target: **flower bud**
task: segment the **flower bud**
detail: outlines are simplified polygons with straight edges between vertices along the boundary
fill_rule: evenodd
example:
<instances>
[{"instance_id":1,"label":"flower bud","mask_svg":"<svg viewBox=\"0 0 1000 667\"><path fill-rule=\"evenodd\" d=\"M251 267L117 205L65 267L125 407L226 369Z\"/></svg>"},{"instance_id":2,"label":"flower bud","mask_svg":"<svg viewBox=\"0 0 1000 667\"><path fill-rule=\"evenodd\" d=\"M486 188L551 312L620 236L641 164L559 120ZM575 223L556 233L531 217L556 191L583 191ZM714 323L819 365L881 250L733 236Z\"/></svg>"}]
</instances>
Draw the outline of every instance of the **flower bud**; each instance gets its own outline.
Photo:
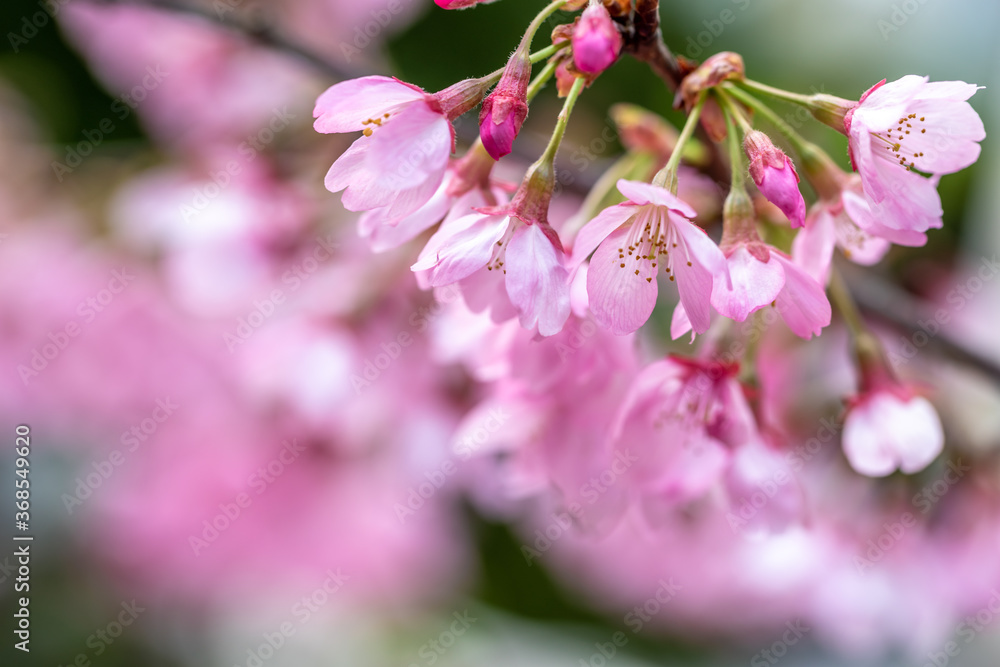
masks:
<instances>
[{"instance_id":1,"label":"flower bud","mask_svg":"<svg viewBox=\"0 0 1000 667\"><path fill-rule=\"evenodd\" d=\"M622 47L622 38L608 10L600 2L592 2L583 13L574 31L572 41L574 62L580 71L590 73L599 73L611 66L616 60Z\"/></svg>"},{"instance_id":2,"label":"flower bud","mask_svg":"<svg viewBox=\"0 0 1000 667\"><path fill-rule=\"evenodd\" d=\"M528 113L527 90L530 80L532 65L526 48L519 47L508 62L503 74L495 89L483 102L480 117L480 136L487 151L496 161L511 153L513 143Z\"/></svg>"},{"instance_id":3,"label":"flower bud","mask_svg":"<svg viewBox=\"0 0 1000 667\"><path fill-rule=\"evenodd\" d=\"M803 227L805 219L805 202L798 186L799 178L791 161L784 153L773 144L768 136L762 132L752 131L747 134L744 143L744 149L750 161L749 171L751 176L763 195L786 215L794 228Z\"/></svg>"}]
</instances>

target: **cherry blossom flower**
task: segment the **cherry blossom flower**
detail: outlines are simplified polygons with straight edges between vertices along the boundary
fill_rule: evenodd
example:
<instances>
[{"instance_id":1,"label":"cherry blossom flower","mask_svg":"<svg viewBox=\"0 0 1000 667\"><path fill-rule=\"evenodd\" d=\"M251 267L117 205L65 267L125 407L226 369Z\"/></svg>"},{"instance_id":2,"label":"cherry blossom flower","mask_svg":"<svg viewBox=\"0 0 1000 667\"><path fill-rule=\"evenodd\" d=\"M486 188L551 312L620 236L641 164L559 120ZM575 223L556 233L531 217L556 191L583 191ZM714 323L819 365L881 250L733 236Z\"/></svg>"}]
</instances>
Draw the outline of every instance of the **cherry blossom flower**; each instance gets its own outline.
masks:
<instances>
[{"instance_id":1,"label":"cherry blossom flower","mask_svg":"<svg viewBox=\"0 0 1000 667\"><path fill-rule=\"evenodd\" d=\"M713 289L711 304L719 313L741 323L752 313L769 304L773 304L794 334L806 339L819 334L831 321L831 307L823 288L808 272L779 250L758 241L738 244L724 249L732 282L732 290L718 281ZM684 333L679 327L672 327L672 334L675 338Z\"/></svg>"},{"instance_id":2,"label":"cherry blossom flower","mask_svg":"<svg viewBox=\"0 0 1000 667\"><path fill-rule=\"evenodd\" d=\"M805 268L814 279L823 285L827 282L834 249L839 248L846 258L859 265L870 266L879 262L894 243L907 246L923 246L926 242L926 233L913 231L892 229L882 224L875 216L861 189L860 177L852 176L847 186L835 200L817 202L810 210L805 226L795 237L792 247L792 256L797 264Z\"/></svg>"},{"instance_id":3,"label":"cherry blossom flower","mask_svg":"<svg viewBox=\"0 0 1000 667\"><path fill-rule=\"evenodd\" d=\"M630 477L648 509L656 514L670 506L700 497L721 478L728 465L730 454L720 436L729 413L728 406L735 392L741 391L735 381L736 366L672 356L649 365L638 374L620 407L611 430L611 444L616 449L630 447L642 463L631 471Z\"/></svg>"},{"instance_id":4,"label":"cherry blossom flower","mask_svg":"<svg viewBox=\"0 0 1000 667\"><path fill-rule=\"evenodd\" d=\"M424 279L433 288L460 282L467 299L488 303L495 311L494 320L500 321L516 314L525 328L535 329L543 336L553 335L561 330L569 314L569 279L561 241L546 219L548 199L541 203L521 189L509 205L484 208L442 225L426 245L411 270L427 273Z\"/></svg>"},{"instance_id":5,"label":"cherry blossom flower","mask_svg":"<svg viewBox=\"0 0 1000 667\"><path fill-rule=\"evenodd\" d=\"M864 192L875 216L888 228L921 232L942 226L942 210L936 181L920 174L937 176L956 172L969 166L977 160L981 150L978 142L985 138L985 130L981 119L967 101L978 89L977 85L956 81L930 83L927 77L909 75L891 83L880 82L864 94L858 104L845 114L844 125L848 137L852 163L861 176Z\"/></svg>"},{"instance_id":6,"label":"cherry blossom flower","mask_svg":"<svg viewBox=\"0 0 1000 667\"><path fill-rule=\"evenodd\" d=\"M574 63L580 71L588 73L599 73L611 66L617 59L622 46L622 38L609 13L602 3L592 1L582 15L573 32L572 43Z\"/></svg>"},{"instance_id":7,"label":"cherry blossom flower","mask_svg":"<svg viewBox=\"0 0 1000 667\"><path fill-rule=\"evenodd\" d=\"M696 214L690 206L661 187L623 179L617 182L619 191L628 198L626 202L607 208L581 229L573 248L573 264L579 264L596 248L590 267L588 282L591 308L597 321L617 334L631 333L644 324L651 314L656 302L658 288L655 279L658 266L662 266L672 281L677 282L680 299L697 333L704 333L710 324L710 300L714 281L730 280L724 256L716 244L691 220Z\"/></svg>"},{"instance_id":8,"label":"cherry blossom flower","mask_svg":"<svg viewBox=\"0 0 1000 667\"><path fill-rule=\"evenodd\" d=\"M370 76L334 84L318 98L314 112L316 131L324 133L341 133L362 131L363 135L332 165L325 179L326 187L332 192L345 191L342 200L344 207L353 211L365 211L385 207L389 218L400 218L417 210L431 198L443 180L454 141L454 132L450 121L477 103L478 81L461 82L435 95L430 95L417 87L390 77Z\"/></svg>"}]
</instances>

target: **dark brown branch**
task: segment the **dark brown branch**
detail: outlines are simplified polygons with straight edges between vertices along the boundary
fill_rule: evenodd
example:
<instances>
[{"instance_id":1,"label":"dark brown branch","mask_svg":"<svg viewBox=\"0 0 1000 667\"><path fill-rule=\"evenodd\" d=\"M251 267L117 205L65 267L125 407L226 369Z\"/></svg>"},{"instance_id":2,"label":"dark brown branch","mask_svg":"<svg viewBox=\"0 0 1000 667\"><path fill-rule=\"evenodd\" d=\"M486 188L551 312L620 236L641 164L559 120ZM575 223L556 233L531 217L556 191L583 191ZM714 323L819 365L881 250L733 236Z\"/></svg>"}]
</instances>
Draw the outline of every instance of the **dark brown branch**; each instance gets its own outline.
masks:
<instances>
[{"instance_id":1,"label":"dark brown branch","mask_svg":"<svg viewBox=\"0 0 1000 667\"><path fill-rule=\"evenodd\" d=\"M682 68L663 40L659 16L659 0L637 0L631 22L631 29L626 35L624 50L637 59L647 63L650 67L668 86L672 92L677 89L683 77Z\"/></svg>"}]
</instances>

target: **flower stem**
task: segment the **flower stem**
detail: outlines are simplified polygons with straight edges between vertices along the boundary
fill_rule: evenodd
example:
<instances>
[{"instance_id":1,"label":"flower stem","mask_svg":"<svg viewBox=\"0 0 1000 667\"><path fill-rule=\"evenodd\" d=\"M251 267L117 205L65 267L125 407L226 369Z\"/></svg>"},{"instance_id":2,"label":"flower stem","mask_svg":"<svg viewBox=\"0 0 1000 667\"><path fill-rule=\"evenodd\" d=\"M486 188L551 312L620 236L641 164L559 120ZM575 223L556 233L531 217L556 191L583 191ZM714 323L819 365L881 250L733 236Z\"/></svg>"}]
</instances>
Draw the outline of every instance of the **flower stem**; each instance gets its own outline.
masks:
<instances>
[{"instance_id":1,"label":"flower stem","mask_svg":"<svg viewBox=\"0 0 1000 667\"><path fill-rule=\"evenodd\" d=\"M806 140L791 127L774 111L759 99L735 86L724 84L723 88L725 93L732 96L764 117L784 135L801 156L816 151L822 151L819 147Z\"/></svg>"},{"instance_id":2,"label":"flower stem","mask_svg":"<svg viewBox=\"0 0 1000 667\"><path fill-rule=\"evenodd\" d=\"M548 62L542 70L536 76L529 85L527 92L526 100L529 104L544 87L555 72L557 65L555 62Z\"/></svg>"},{"instance_id":3,"label":"flower stem","mask_svg":"<svg viewBox=\"0 0 1000 667\"><path fill-rule=\"evenodd\" d=\"M549 143L543 155L539 158L538 162L553 162L562 140L571 114L576 101L586 82L584 78L581 77L576 79L565 100L563 108L559 115Z\"/></svg>"},{"instance_id":4,"label":"flower stem","mask_svg":"<svg viewBox=\"0 0 1000 667\"><path fill-rule=\"evenodd\" d=\"M831 267L831 275L829 287L829 294L832 301L840 313L854 340L866 338L870 335L857 307L842 277L835 267Z\"/></svg>"},{"instance_id":5,"label":"flower stem","mask_svg":"<svg viewBox=\"0 0 1000 667\"><path fill-rule=\"evenodd\" d=\"M728 144L731 173L731 190L745 190L745 181L744 156L743 149L736 132L736 124L740 125L740 130L745 134L753 130L752 126L741 111L728 95L721 93L717 96L722 102L726 113Z\"/></svg>"},{"instance_id":6,"label":"flower stem","mask_svg":"<svg viewBox=\"0 0 1000 667\"><path fill-rule=\"evenodd\" d=\"M550 57L562 49L568 48L569 42L557 45L551 45L540 50L530 55L529 58L532 64L534 64L542 60L544 60ZM498 71L502 73L502 69Z\"/></svg>"},{"instance_id":7,"label":"flower stem","mask_svg":"<svg viewBox=\"0 0 1000 667\"><path fill-rule=\"evenodd\" d=\"M792 103L802 105L808 107L812 107L812 100L810 96L790 92L748 79L744 79L739 82L739 85L752 91L768 95L775 98Z\"/></svg>"},{"instance_id":8,"label":"flower stem","mask_svg":"<svg viewBox=\"0 0 1000 667\"><path fill-rule=\"evenodd\" d=\"M529 48L535 34L543 22L556 11L563 7L568 0L554 0L541 11L530 23L522 40Z\"/></svg>"},{"instance_id":9,"label":"flower stem","mask_svg":"<svg viewBox=\"0 0 1000 667\"><path fill-rule=\"evenodd\" d=\"M702 91L690 113L680 134L674 149L667 163L654 177L652 183L658 186L667 188L672 193L676 195L677 191L677 172L685 144L690 140L696 128L706 97L706 91Z\"/></svg>"}]
</instances>

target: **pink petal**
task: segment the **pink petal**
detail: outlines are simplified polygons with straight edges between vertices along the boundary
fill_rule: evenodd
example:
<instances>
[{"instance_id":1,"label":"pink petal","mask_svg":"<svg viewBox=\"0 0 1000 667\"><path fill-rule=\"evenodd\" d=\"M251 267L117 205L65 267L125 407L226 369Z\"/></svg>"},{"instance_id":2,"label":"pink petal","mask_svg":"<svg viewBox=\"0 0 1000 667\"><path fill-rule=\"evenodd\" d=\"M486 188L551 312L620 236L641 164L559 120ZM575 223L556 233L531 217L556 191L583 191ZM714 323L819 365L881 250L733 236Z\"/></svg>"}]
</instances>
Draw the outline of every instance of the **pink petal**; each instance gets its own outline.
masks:
<instances>
[{"instance_id":1,"label":"pink petal","mask_svg":"<svg viewBox=\"0 0 1000 667\"><path fill-rule=\"evenodd\" d=\"M845 251L850 250L848 258L859 264L866 265L877 263L888 250L890 242L905 246L920 247L926 244L927 238L923 232L891 228L884 225L873 214L870 206L866 199L851 191L844 191L842 198L844 213L858 227L859 235L867 238L845 238L846 234L838 233L838 242Z\"/></svg>"},{"instance_id":2,"label":"pink petal","mask_svg":"<svg viewBox=\"0 0 1000 667\"><path fill-rule=\"evenodd\" d=\"M648 183L622 179L617 182L617 186L620 192L633 203L641 205L648 204L653 204L669 208L690 219L696 217L697 213L692 207L665 189Z\"/></svg>"},{"instance_id":3,"label":"pink petal","mask_svg":"<svg viewBox=\"0 0 1000 667\"><path fill-rule=\"evenodd\" d=\"M775 301L777 309L790 329L798 336L808 340L814 335L820 335L822 328L830 324L832 312L830 303L822 286L803 269L777 251L772 251L772 258L776 258L784 269L785 285Z\"/></svg>"},{"instance_id":4,"label":"pink petal","mask_svg":"<svg viewBox=\"0 0 1000 667\"><path fill-rule=\"evenodd\" d=\"M411 266L411 270L418 271L430 270L427 279L429 285L435 287L451 284L471 275L474 271L486 267L492 257L495 243L502 239L510 222L510 218L505 216L493 216L475 213L458 220L447 226L443 225L428 242L416 263Z\"/></svg>"},{"instance_id":5,"label":"pink petal","mask_svg":"<svg viewBox=\"0 0 1000 667\"><path fill-rule=\"evenodd\" d=\"M792 256L796 264L805 268L809 275L821 285L826 285L829 275L829 271L836 242L834 226L834 219L825 205L817 204L809 216L803 229L798 232L792 244Z\"/></svg>"},{"instance_id":6,"label":"pink petal","mask_svg":"<svg viewBox=\"0 0 1000 667\"><path fill-rule=\"evenodd\" d=\"M714 283L711 299L712 306L721 314L742 323L751 313L775 300L784 285L784 271L773 252L766 265L751 254L745 245L741 245L726 259L732 282L732 288L728 289L721 280Z\"/></svg>"},{"instance_id":7,"label":"pink petal","mask_svg":"<svg viewBox=\"0 0 1000 667\"><path fill-rule=\"evenodd\" d=\"M906 401L889 392L879 392L851 410L845 421L843 439L844 452L853 468L861 474L876 477L886 476L899 468L908 473L918 472L927 466L943 449L944 436L939 417L931 404L923 398L915 397Z\"/></svg>"},{"instance_id":8,"label":"pink petal","mask_svg":"<svg viewBox=\"0 0 1000 667\"><path fill-rule=\"evenodd\" d=\"M446 167L452 146L450 122L441 114L433 110L425 103L416 103L409 106L388 121L383 127L377 128L370 140L372 144L366 163L367 168L378 174L378 183L382 186L400 190L417 186L429 178L440 175Z\"/></svg>"},{"instance_id":9,"label":"pink petal","mask_svg":"<svg viewBox=\"0 0 1000 667\"><path fill-rule=\"evenodd\" d=\"M338 133L360 131L370 126L363 123L370 119L382 119L386 113L401 105L421 99L425 94L421 91L390 77L378 76L371 76L342 82L332 86L319 96L313 114L316 119L313 127L320 133Z\"/></svg>"},{"instance_id":10,"label":"pink petal","mask_svg":"<svg viewBox=\"0 0 1000 667\"><path fill-rule=\"evenodd\" d=\"M784 167L779 169L771 166L764 166L762 179L757 185L763 195L783 212L789 220L793 228L803 227L806 209L805 202L798 185L798 178L790 162L786 159Z\"/></svg>"},{"instance_id":11,"label":"pink petal","mask_svg":"<svg viewBox=\"0 0 1000 667\"><path fill-rule=\"evenodd\" d=\"M514 232L509 242L506 253L506 285L511 301L519 310L521 326L532 331L537 325L539 335L552 336L562 330L570 311L568 273L563 264L562 253L556 249L538 225L528 225L520 224Z\"/></svg>"},{"instance_id":12,"label":"pink petal","mask_svg":"<svg viewBox=\"0 0 1000 667\"><path fill-rule=\"evenodd\" d=\"M619 204L605 209L581 228L573 244L570 263L571 266L576 266L585 261L604 239L616 229L626 222L638 211L637 207L627 204Z\"/></svg>"},{"instance_id":13,"label":"pink petal","mask_svg":"<svg viewBox=\"0 0 1000 667\"><path fill-rule=\"evenodd\" d=\"M675 340L692 330L692 325L684 307L683 303L678 303L675 307L672 315L670 333L672 339ZM694 343L695 337L693 331L690 342Z\"/></svg>"},{"instance_id":14,"label":"pink petal","mask_svg":"<svg viewBox=\"0 0 1000 667\"><path fill-rule=\"evenodd\" d=\"M655 274L648 261L635 262L636 267L627 264L623 269L618 249L627 243L627 228L620 228L605 239L595 252L588 271L587 284L591 310L596 320L603 326L617 335L622 335L634 332L647 321L655 306L657 295L657 286ZM634 272L637 267L640 272L638 276Z\"/></svg>"},{"instance_id":15,"label":"pink petal","mask_svg":"<svg viewBox=\"0 0 1000 667\"><path fill-rule=\"evenodd\" d=\"M399 246L411 240L441 220L450 208L451 200L443 184L431 199L416 211L399 219L390 218L388 214L390 207L385 207L365 213L359 222L359 234L368 241L373 251L379 253Z\"/></svg>"},{"instance_id":16,"label":"pink petal","mask_svg":"<svg viewBox=\"0 0 1000 667\"><path fill-rule=\"evenodd\" d=\"M710 325L710 306L714 280L725 278L725 285L732 285L724 254L700 227L678 216L671 215L671 224L679 235L679 246L669 251L674 254L671 266L675 277L680 297L695 332L700 334L706 332Z\"/></svg>"},{"instance_id":17,"label":"pink petal","mask_svg":"<svg viewBox=\"0 0 1000 667\"><path fill-rule=\"evenodd\" d=\"M330 191L335 193L348 187L362 169L370 143L359 138L333 163L325 177L325 187Z\"/></svg>"},{"instance_id":18,"label":"pink petal","mask_svg":"<svg viewBox=\"0 0 1000 667\"><path fill-rule=\"evenodd\" d=\"M471 312L480 313L488 311L493 322L499 324L518 316L517 308L513 305L507 291L503 272L480 269L458 282L463 299Z\"/></svg>"}]
</instances>

